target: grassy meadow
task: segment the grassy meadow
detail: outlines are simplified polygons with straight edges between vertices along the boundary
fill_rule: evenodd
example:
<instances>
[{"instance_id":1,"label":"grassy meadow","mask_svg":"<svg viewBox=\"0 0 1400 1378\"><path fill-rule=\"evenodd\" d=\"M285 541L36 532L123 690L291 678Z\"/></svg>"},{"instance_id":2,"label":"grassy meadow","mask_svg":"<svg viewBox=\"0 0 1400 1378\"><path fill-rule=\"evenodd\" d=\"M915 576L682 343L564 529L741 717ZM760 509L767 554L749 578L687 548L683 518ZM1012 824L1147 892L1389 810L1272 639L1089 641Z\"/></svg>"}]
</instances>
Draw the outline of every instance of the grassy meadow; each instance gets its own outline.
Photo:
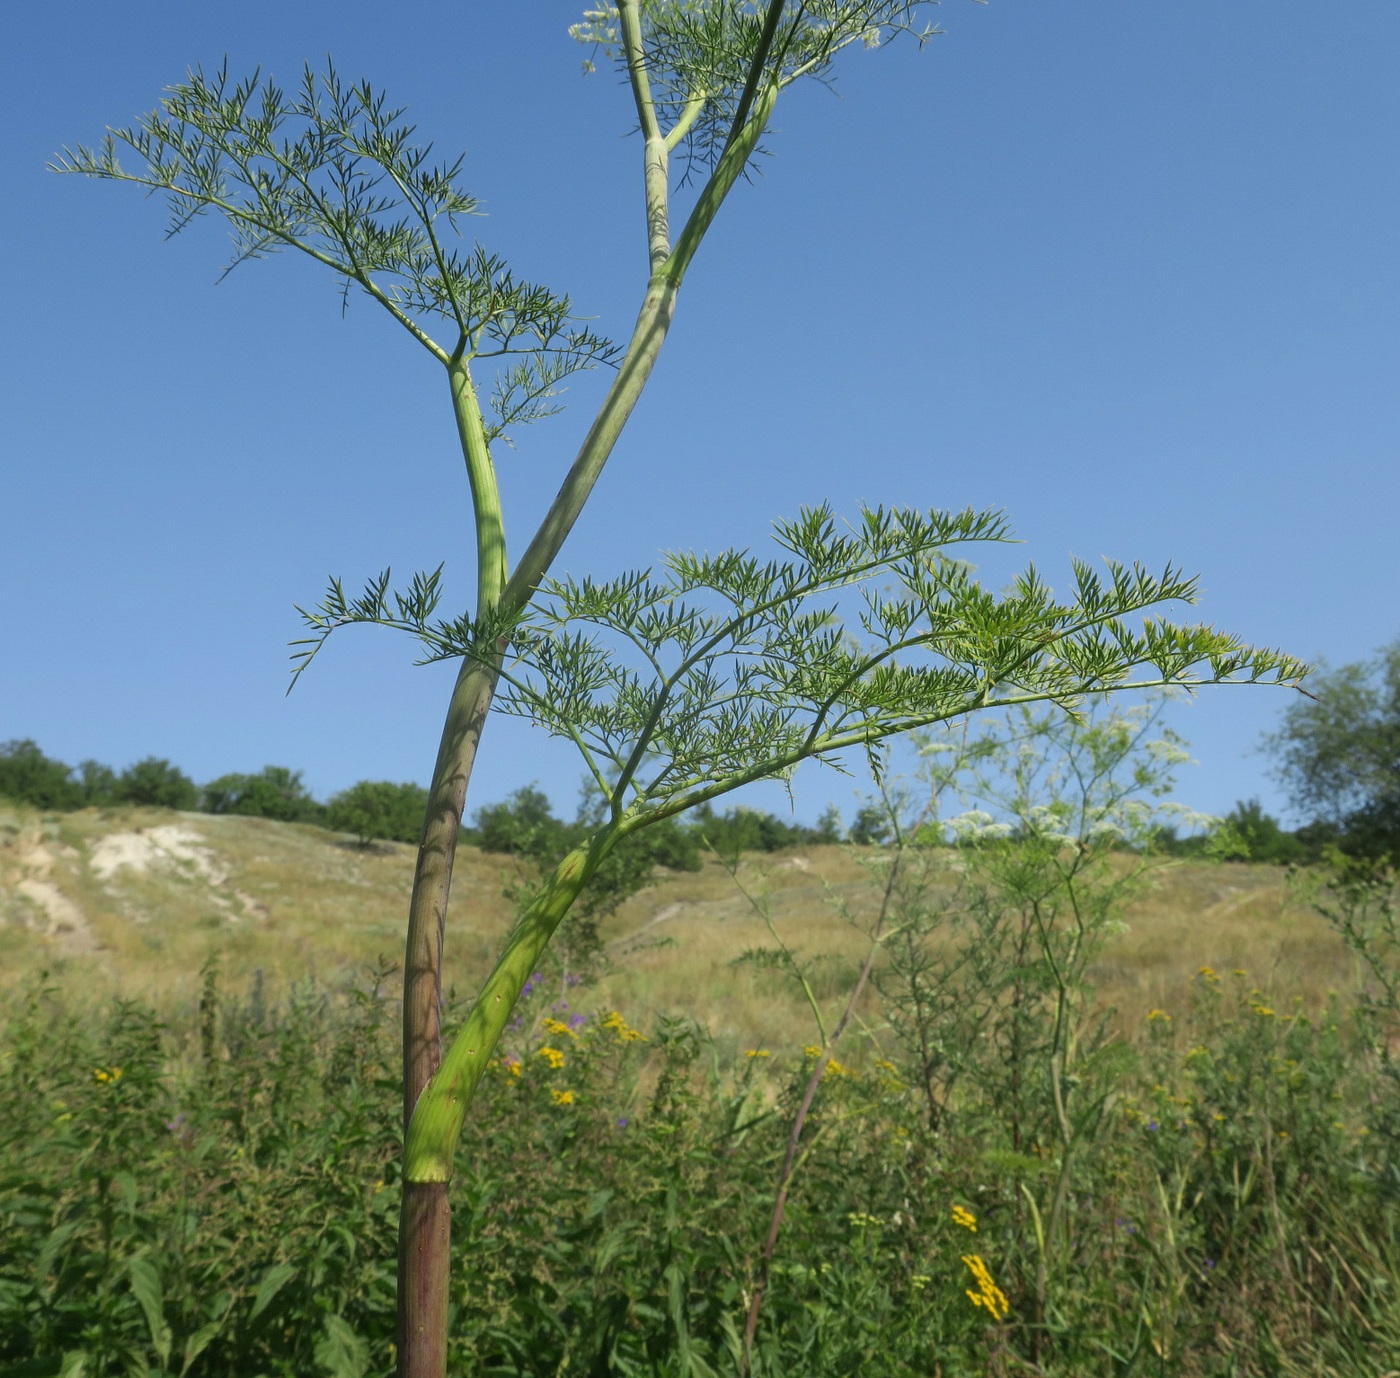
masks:
<instances>
[{"instance_id":1,"label":"grassy meadow","mask_svg":"<svg viewBox=\"0 0 1400 1378\"><path fill-rule=\"evenodd\" d=\"M399 960L415 849L401 842L357 846L353 838L317 827L252 818L132 808L45 815L0 801L0 986L26 982L45 969L91 993L148 998L167 1009L194 1002L204 962L217 953L226 983L243 989L255 974L275 996L309 975L333 986ZM596 1003L626 1008L640 1019L683 1013L733 1041L797 1048L810 1041L810 1016L800 992L760 971L735 969L735 958L769 939L746 893L767 895L774 921L797 952L825 959L816 981L829 997L854 983L867 943L838 902L859 919L878 907L878 890L861 864L861 849L829 845L744 858L736 879L712 857L698 873L664 873L604 921L601 936L612 964L594 985ZM1092 967L1092 983L1125 1035L1139 1028L1149 1010L1179 1003L1200 966L1250 971L1253 981L1288 1002L1300 995L1311 1009L1355 983L1355 961L1310 906L1294 898L1283 867L1164 860L1121 915L1126 929L1109 940ZM449 925L448 980L469 991L488 969L514 913L506 890L527 875L520 862L465 846L459 849ZM103 876L92 869L93 852L111 839L154 835L158 842ZM72 903L82 923L57 921L23 888L37 880ZM191 842L158 845L172 828Z\"/></svg>"},{"instance_id":2,"label":"grassy meadow","mask_svg":"<svg viewBox=\"0 0 1400 1378\"><path fill-rule=\"evenodd\" d=\"M494 1063L458 1157L451 1371L461 1375L836 1375L1394 1378L1400 1369L1400 1081L1395 1072L1397 937L1388 878L1332 889L1332 923L1278 869L1007 846L978 850L811 847L659 878L602 922L599 955L565 952L539 973ZM359 1378L391 1372L398 1151L395 961L413 853L262 819L132 810L54 814L0 812L0 1373L20 1375L307 1375ZM510 919L518 863L468 848L461 854L448 949L454 1008L461 1009Z\"/></svg>"}]
</instances>

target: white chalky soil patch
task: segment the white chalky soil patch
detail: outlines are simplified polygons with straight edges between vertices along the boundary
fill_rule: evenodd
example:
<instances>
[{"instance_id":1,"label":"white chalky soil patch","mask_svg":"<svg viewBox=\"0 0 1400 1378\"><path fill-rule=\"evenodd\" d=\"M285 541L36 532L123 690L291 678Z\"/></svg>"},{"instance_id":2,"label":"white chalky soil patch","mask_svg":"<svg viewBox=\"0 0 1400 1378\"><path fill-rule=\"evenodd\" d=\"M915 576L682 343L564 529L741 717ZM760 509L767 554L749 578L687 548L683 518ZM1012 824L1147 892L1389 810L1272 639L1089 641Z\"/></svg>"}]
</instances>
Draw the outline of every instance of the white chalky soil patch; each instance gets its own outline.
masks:
<instances>
[{"instance_id":1,"label":"white chalky soil patch","mask_svg":"<svg viewBox=\"0 0 1400 1378\"><path fill-rule=\"evenodd\" d=\"M227 879L227 872L215 864L204 837L192 828L175 823L132 832L111 834L99 840L89 856L89 866L102 880L109 880L119 871L147 872L152 869L179 870L196 875L214 885L222 885Z\"/></svg>"},{"instance_id":2,"label":"white chalky soil patch","mask_svg":"<svg viewBox=\"0 0 1400 1378\"><path fill-rule=\"evenodd\" d=\"M95 951L101 946L81 909L50 879L56 858L38 829L27 829L2 850L9 856L0 855L0 860L9 863L0 867L0 884L8 886L25 901L29 912L23 920L28 928L41 932L55 942L60 951L75 954ZM75 855L70 848L59 847L58 851L65 856Z\"/></svg>"},{"instance_id":3,"label":"white chalky soil patch","mask_svg":"<svg viewBox=\"0 0 1400 1378\"><path fill-rule=\"evenodd\" d=\"M253 897L228 886L229 870L217 862L203 834L184 824L171 824L110 835L98 841L88 857L88 866L102 881L109 881L120 873L174 872L186 878L202 882L210 887L209 902L231 922L263 917L267 911ZM225 888L228 893L214 893Z\"/></svg>"}]
</instances>

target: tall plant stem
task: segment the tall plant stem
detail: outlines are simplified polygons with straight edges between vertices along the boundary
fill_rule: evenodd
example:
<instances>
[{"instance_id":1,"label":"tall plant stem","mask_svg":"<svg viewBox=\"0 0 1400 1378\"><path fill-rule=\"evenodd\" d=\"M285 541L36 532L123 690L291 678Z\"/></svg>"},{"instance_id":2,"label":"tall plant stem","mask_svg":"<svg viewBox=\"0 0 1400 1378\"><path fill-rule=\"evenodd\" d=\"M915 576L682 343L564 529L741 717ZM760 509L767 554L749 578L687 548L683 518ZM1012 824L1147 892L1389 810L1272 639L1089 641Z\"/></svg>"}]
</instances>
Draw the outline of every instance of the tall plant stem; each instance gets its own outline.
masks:
<instances>
[{"instance_id":1,"label":"tall plant stem","mask_svg":"<svg viewBox=\"0 0 1400 1378\"><path fill-rule=\"evenodd\" d=\"M523 918L444 1065L441 1046L441 992L445 921L457 841L472 769L498 677L499 665L465 662L453 690L437 758L415 873L406 944L403 1024L405 1163L399 1247L398 1378L445 1378L451 1221L449 1190L452 1154L481 1069L537 956L618 834L613 828L597 836L584 856L571 854ZM466 362L459 355L448 361L458 432L472 487L478 558L478 616L518 613L530 602L572 529L645 387L668 333L684 275L705 233L752 156L779 94L776 81L769 84L731 130L730 141L683 228L674 253L668 253L666 146L654 124L632 4L625 0L631 34L633 86L648 134L645 161L650 281L621 367L562 485L529 545L508 578L499 495L477 400ZM757 88L766 49L750 74L749 87Z\"/></svg>"},{"instance_id":2,"label":"tall plant stem","mask_svg":"<svg viewBox=\"0 0 1400 1378\"><path fill-rule=\"evenodd\" d=\"M416 1104L441 1064L441 974L445 921L454 858L469 779L497 679L494 670L466 661L454 686L435 769L415 873L405 957L403 1009L404 1122L406 1135ZM450 1256L451 1208L446 1182L417 1183L403 1182L398 1261L398 1371L401 1378L441 1378L445 1374Z\"/></svg>"},{"instance_id":3,"label":"tall plant stem","mask_svg":"<svg viewBox=\"0 0 1400 1378\"><path fill-rule=\"evenodd\" d=\"M446 911L450 893L453 864L469 780L496 684L496 670L474 662L464 662L453 690L434 771L424 829L417 856L405 954L403 1011L404 1111L405 1131L419 1098L441 1062L441 977Z\"/></svg>"}]
</instances>

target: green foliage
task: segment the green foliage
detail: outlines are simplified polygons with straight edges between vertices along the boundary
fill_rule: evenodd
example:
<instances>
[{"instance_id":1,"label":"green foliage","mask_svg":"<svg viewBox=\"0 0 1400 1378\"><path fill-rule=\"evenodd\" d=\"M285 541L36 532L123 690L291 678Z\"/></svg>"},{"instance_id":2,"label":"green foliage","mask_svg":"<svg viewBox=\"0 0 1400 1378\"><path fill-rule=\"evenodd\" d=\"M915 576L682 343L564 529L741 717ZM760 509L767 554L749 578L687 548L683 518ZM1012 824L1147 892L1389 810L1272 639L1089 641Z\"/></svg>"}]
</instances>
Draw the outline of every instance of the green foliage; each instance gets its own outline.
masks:
<instances>
[{"instance_id":1,"label":"green foliage","mask_svg":"<svg viewBox=\"0 0 1400 1378\"><path fill-rule=\"evenodd\" d=\"M1387 865L1333 853L1327 866L1304 881L1312 887L1314 906L1355 955L1360 978L1356 1001L1358 1028L1379 1066L1383 1082L1372 1097L1370 1124L1389 1147L1391 1170L1389 1189L1400 1200L1400 919L1395 872Z\"/></svg>"},{"instance_id":2,"label":"green foliage","mask_svg":"<svg viewBox=\"0 0 1400 1378\"><path fill-rule=\"evenodd\" d=\"M326 825L336 830L354 833L362 847L376 840L416 842L421 835L428 799L427 791L417 784L368 781L361 781L332 797L326 806L325 815Z\"/></svg>"},{"instance_id":3,"label":"green foliage","mask_svg":"<svg viewBox=\"0 0 1400 1378\"><path fill-rule=\"evenodd\" d=\"M1264 812L1259 800L1237 802L1233 810L1222 819L1215 839L1217 854L1222 847L1232 856L1245 861L1288 865L1312 858L1312 850L1298 836L1283 829L1276 819Z\"/></svg>"},{"instance_id":4,"label":"green foliage","mask_svg":"<svg viewBox=\"0 0 1400 1378\"><path fill-rule=\"evenodd\" d=\"M0 747L0 796L47 810L62 810L82 807L84 800L83 787L73 780L71 768L62 762L45 756L33 740L11 740Z\"/></svg>"},{"instance_id":5,"label":"green foliage","mask_svg":"<svg viewBox=\"0 0 1400 1378\"><path fill-rule=\"evenodd\" d=\"M882 845L891 841L894 835L893 828L886 809L877 804L866 804L859 809L849 831L849 840L855 845Z\"/></svg>"},{"instance_id":6,"label":"green foliage","mask_svg":"<svg viewBox=\"0 0 1400 1378\"><path fill-rule=\"evenodd\" d=\"M81 762L78 771L85 805L99 807L116 803L118 795L118 776L110 767L95 760L89 759Z\"/></svg>"},{"instance_id":7,"label":"green foliage","mask_svg":"<svg viewBox=\"0 0 1400 1378\"><path fill-rule=\"evenodd\" d=\"M1384 647L1369 661L1318 672L1309 681L1310 697L1290 704L1280 728L1265 738L1266 746L1275 756L1278 774L1299 813L1310 814L1322 827L1314 831L1324 840L1329 829L1344 848L1356 855L1375 858L1400 854L1400 642Z\"/></svg>"},{"instance_id":8,"label":"green foliage","mask_svg":"<svg viewBox=\"0 0 1400 1378\"><path fill-rule=\"evenodd\" d=\"M829 81L831 64L841 50L858 43L867 48L881 47L903 33L922 41L937 31L918 22L918 12L927 8L923 0L822 0L788 9L730 3L650 3L642 6L644 59L660 124L681 130L691 160L711 168L743 122L744 98L752 99L756 63L765 82L785 86L805 76ZM576 40L603 53L624 74L627 70L617 7L608 4L586 12L586 19L569 30Z\"/></svg>"},{"instance_id":9,"label":"green foliage","mask_svg":"<svg viewBox=\"0 0 1400 1378\"><path fill-rule=\"evenodd\" d=\"M1050 1378L1137 1371L1183 1378L1300 1378L1326 1372L1381 1378L1400 1343L1400 1200L1391 1188L1393 1150L1376 1129L1377 1050L1338 1009L1305 1016L1238 976L1203 974L1111 1064L1086 1065L1071 1097L1114 1097L1077 1156L1041 1319L1035 1298L1042 1247L1027 1193L1042 1203L1058 1172L1050 1097L1028 1053L1020 1125L992 1096L1008 1074L1003 1051L976 1039L944 1130L931 1135L908 1044L890 1039L825 1076L770 1284L753 1372L805 1378L1038 1371ZM276 1006L258 990L230 998L210 975L200 1012L165 1015L133 1002L97 1011L51 985L9 1005L0 1037L0 1364L7 1373L53 1374L82 1360L86 1373L219 1377L389 1370L394 1328L396 1030L382 991L330 993L307 985ZM457 1184L454 1257L469 1274L451 1330L451 1371L534 1378L561 1371L730 1375L789 1123L812 1066L806 1057L718 1043L681 1021L637 1031L622 1015L536 988L483 1086L488 1115L468 1126ZM970 1301L969 1256L981 1259L1011 1308L1001 1322Z\"/></svg>"},{"instance_id":10,"label":"green foliage","mask_svg":"<svg viewBox=\"0 0 1400 1378\"><path fill-rule=\"evenodd\" d=\"M262 817L287 822L319 822L325 818L326 808L313 799L302 782L301 772L286 767L269 765L256 775L230 774L220 777L203 787L201 810L211 813Z\"/></svg>"},{"instance_id":11,"label":"green foliage","mask_svg":"<svg viewBox=\"0 0 1400 1378\"><path fill-rule=\"evenodd\" d=\"M825 844L838 840L839 816L834 818L828 813L815 829L788 822L770 813L737 805L719 814L707 803L699 806L686 816L686 831L708 849L727 859L743 853L772 853L800 846Z\"/></svg>"},{"instance_id":12,"label":"green foliage","mask_svg":"<svg viewBox=\"0 0 1400 1378\"><path fill-rule=\"evenodd\" d=\"M474 816L475 829L467 837L485 851L526 856L542 865L549 864L563 854L570 845L567 826L554 816L547 796L534 785L517 789L507 800L480 808Z\"/></svg>"},{"instance_id":13,"label":"green foliage","mask_svg":"<svg viewBox=\"0 0 1400 1378\"><path fill-rule=\"evenodd\" d=\"M152 756L145 758L126 768L117 779L113 791L114 802L181 810L193 810L199 805L200 790L180 769L165 759Z\"/></svg>"},{"instance_id":14,"label":"green foliage","mask_svg":"<svg viewBox=\"0 0 1400 1378\"><path fill-rule=\"evenodd\" d=\"M1306 671L1301 663L1278 652L1256 649L1210 627L1173 625L1154 617L1161 604L1194 601L1196 583L1169 568L1160 577L1109 561L1105 577L1076 561L1070 600L1060 603L1032 568L1001 597L982 589L950 551L963 543L1009 539L998 514L866 510L857 526L842 533L830 511L820 507L776 527L775 542L794 558L761 563L747 552L664 556L662 577L639 571L610 582L549 581L536 604L511 622L434 619L438 598L433 579L416 578L407 593L390 597L387 577L372 582L354 604L335 585L319 609L303 613L317 645L341 624L368 622L412 632L428 659L493 657L503 634L514 642L495 707L529 719L577 745L613 812L666 818L759 778L784 778L804 759L837 763L849 748L870 750L891 736L987 710L1044 700L1071 708L1086 695L1121 689L1223 682L1292 682ZM840 600L859 595L858 643L841 618Z\"/></svg>"},{"instance_id":15,"label":"green foliage","mask_svg":"<svg viewBox=\"0 0 1400 1378\"><path fill-rule=\"evenodd\" d=\"M223 215L233 231L234 253L228 268L291 247L329 267L375 300L440 360L478 357L502 361L488 438L553 412L559 384L572 373L614 360L612 344L573 318L569 298L515 277L500 258L477 246L458 246L459 219L479 213L476 199L456 184L462 162L432 163L432 148L412 145L413 128L366 82L346 85L331 67L321 76L307 67L294 93L253 75L240 82L223 69L210 76L198 69L170 90L160 107L132 127L111 132L97 149L66 150L55 169L136 184L166 196L172 235L212 209ZM442 322L450 328L450 344L442 348L427 333ZM118 159L123 149L135 154L140 165L129 172Z\"/></svg>"}]
</instances>

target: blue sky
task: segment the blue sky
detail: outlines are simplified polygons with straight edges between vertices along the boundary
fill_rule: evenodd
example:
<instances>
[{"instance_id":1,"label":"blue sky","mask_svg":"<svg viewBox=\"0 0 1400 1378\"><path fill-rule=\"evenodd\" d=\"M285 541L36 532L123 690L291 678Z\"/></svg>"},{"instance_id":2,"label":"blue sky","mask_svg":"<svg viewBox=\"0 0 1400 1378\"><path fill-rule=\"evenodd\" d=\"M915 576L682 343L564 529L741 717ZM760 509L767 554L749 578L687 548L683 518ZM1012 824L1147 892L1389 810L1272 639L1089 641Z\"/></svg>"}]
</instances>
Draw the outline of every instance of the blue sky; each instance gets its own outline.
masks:
<instances>
[{"instance_id":1,"label":"blue sky","mask_svg":"<svg viewBox=\"0 0 1400 1378\"><path fill-rule=\"evenodd\" d=\"M772 520L815 502L1004 507L1026 544L982 560L993 584L1031 557L1054 584L1072 555L1176 563L1204 577L1200 616L1255 641L1337 664L1364 657L1396 635L1400 340L1397 166L1400 9L1388 0L1137 4L1114 0L948 0L935 13L946 32L925 47L848 54L834 95L814 85L780 103L765 176L735 194L690 274L663 364L557 568L603 575L650 561L659 548L761 544ZM440 371L366 301L342 315L332 275L290 255L246 266L216 286L228 241L212 219L166 244L162 208L128 189L43 172L55 151L132 120L195 62L291 78L329 52L346 77L370 76L444 154L467 153L463 180L490 213L470 228L523 273L567 292L614 337L629 329L645 274L639 158L626 90L608 70L586 78L566 32L577 3L202 5L24 7L6 20L3 157L8 320L1 345L8 421L0 560L0 738L31 737L63 760L169 757L199 780L272 762L300 768L321 797L362 778L427 780L452 670L412 668L410 645L371 629L342 632L290 698L285 696L294 603L317 599L327 578L446 565L450 591L470 599L467 493ZM1200 763L1181 777L1180 798L1216 812L1254 794L1282 808L1257 742L1285 707L1284 690L1215 690L1172 712ZM589 379L502 464L510 530L521 542L570 460L598 389ZM476 773L476 805L537 779L570 811L580 772L568 752L498 718ZM813 769L797 781L798 816L854 805L851 782Z\"/></svg>"}]
</instances>

